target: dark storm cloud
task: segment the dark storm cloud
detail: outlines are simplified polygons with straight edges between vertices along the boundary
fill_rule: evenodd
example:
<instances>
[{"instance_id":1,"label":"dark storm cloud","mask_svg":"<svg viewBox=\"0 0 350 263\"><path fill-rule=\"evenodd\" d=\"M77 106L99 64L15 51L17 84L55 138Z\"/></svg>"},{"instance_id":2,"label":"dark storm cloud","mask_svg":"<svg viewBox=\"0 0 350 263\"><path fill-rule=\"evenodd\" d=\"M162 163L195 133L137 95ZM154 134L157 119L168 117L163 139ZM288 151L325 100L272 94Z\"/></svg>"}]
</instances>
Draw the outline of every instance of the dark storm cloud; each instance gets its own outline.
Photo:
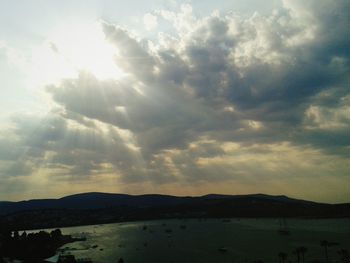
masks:
<instances>
[{"instance_id":1,"label":"dark storm cloud","mask_svg":"<svg viewBox=\"0 0 350 263\"><path fill-rule=\"evenodd\" d=\"M87 119L80 115L57 111L54 111L43 117L32 115L21 115L13 117L14 123L14 132L12 138L8 138L8 142L1 141L2 145L8 148L3 147L1 152L4 157L0 159L6 162L2 167L1 172L2 176L8 176L31 175L35 168L50 169L49 173L55 174L57 179L59 175L67 175L73 178L81 177L80 180L85 180L92 174L98 174L108 172L119 169L123 170L133 165L135 161L135 154L134 150L127 147L127 141L121 138L119 131L107 124L99 124L97 129L93 119ZM62 118L65 117L70 116L71 118ZM72 116L76 119L72 121ZM66 176L64 180L68 180Z\"/></svg>"},{"instance_id":2,"label":"dark storm cloud","mask_svg":"<svg viewBox=\"0 0 350 263\"><path fill-rule=\"evenodd\" d=\"M27 163L19 161L16 161L18 162L12 164L7 168L3 171L1 171L1 175L4 176L10 176L8 177L15 176L22 176L31 175L33 169L32 166L34 166L30 163Z\"/></svg>"},{"instance_id":3,"label":"dark storm cloud","mask_svg":"<svg viewBox=\"0 0 350 263\"><path fill-rule=\"evenodd\" d=\"M66 130L66 122L64 119L54 116L49 116L43 119L34 115L17 115L12 119L16 125L14 131L21 143L21 145L29 146L32 148L48 148L50 143L62 140L65 134Z\"/></svg>"},{"instance_id":4,"label":"dark storm cloud","mask_svg":"<svg viewBox=\"0 0 350 263\"><path fill-rule=\"evenodd\" d=\"M20 146L16 144L14 140L11 140L3 138L0 141L0 160L15 160L19 158L21 152L20 151Z\"/></svg>"}]
</instances>

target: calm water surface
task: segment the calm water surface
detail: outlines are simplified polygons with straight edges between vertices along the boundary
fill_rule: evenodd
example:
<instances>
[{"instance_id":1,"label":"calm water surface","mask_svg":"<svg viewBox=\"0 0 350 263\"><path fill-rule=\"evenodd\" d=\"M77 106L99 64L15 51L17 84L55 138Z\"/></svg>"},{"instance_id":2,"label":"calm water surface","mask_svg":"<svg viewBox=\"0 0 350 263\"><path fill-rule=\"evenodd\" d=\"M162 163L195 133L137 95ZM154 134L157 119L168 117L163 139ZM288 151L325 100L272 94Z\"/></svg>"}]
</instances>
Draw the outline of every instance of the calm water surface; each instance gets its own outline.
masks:
<instances>
[{"instance_id":1,"label":"calm water surface","mask_svg":"<svg viewBox=\"0 0 350 263\"><path fill-rule=\"evenodd\" d=\"M350 219L299 220L295 219L286 221L292 233L288 236L282 236L278 234L279 219L231 219L228 223L220 219L209 219L205 220L189 219L187 220L171 220L122 223L65 228L61 229L64 234L70 234L74 236L87 236L87 241L68 244L61 248L67 249L65 253L70 253L78 257L90 257L94 262L107 263L117 262L119 258L123 257L125 263L172 262L199 262L203 263L210 262L253 262L259 259L265 262L278 262L278 252L282 251L288 253L289 260L296 263L296 256L292 254L293 249L299 246L304 246L308 248L306 255L306 261L313 259L324 259L324 251L320 244L320 240L339 242L339 246L330 248L330 259L339 259L337 252L341 247L350 250ZM225 247L228 252L219 252L220 247Z\"/></svg>"}]
</instances>

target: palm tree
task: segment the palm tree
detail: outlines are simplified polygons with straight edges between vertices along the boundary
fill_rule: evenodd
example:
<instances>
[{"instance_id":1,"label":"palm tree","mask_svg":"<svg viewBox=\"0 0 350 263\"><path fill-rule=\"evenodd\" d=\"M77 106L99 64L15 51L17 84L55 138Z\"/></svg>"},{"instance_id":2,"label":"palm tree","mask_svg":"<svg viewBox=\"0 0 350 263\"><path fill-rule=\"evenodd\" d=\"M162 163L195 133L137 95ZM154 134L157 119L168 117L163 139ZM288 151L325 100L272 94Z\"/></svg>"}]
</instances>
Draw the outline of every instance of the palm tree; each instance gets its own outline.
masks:
<instances>
[{"instance_id":1,"label":"palm tree","mask_svg":"<svg viewBox=\"0 0 350 263\"><path fill-rule=\"evenodd\" d=\"M300 263L300 253L299 248L296 248L292 253L297 256L297 263Z\"/></svg>"},{"instance_id":2,"label":"palm tree","mask_svg":"<svg viewBox=\"0 0 350 263\"><path fill-rule=\"evenodd\" d=\"M320 243L320 245L324 247L326 260L327 263L329 262L328 253L329 241L325 240L322 240Z\"/></svg>"},{"instance_id":3,"label":"palm tree","mask_svg":"<svg viewBox=\"0 0 350 263\"><path fill-rule=\"evenodd\" d=\"M325 250L325 252L326 262L328 263L329 261L328 253L328 249L329 247L339 245L339 243L335 242L330 242L326 240L322 240L320 243L322 247L323 246Z\"/></svg>"},{"instance_id":4,"label":"palm tree","mask_svg":"<svg viewBox=\"0 0 350 263\"><path fill-rule=\"evenodd\" d=\"M348 250L344 249L340 249L338 252L338 253L341 257L342 262L346 263L350 262L350 259Z\"/></svg>"},{"instance_id":5,"label":"palm tree","mask_svg":"<svg viewBox=\"0 0 350 263\"><path fill-rule=\"evenodd\" d=\"M302 246L298 248L300 255L301 253L302 258L302 262L304 263L305 261L305 253L306 253L308 249L306 247Z\"/></svg>"},{"instance_id":6,"label":"palm tree","mask_svg":"<svg viewBox=\"0 0 350 263\"><path fill-rule=\"evenodd\" d=\"M284 263L286 261L287 257L287 253L283 252L281 252L277 255L279 256L279 261L280 263Z\"/></svg>"}]
</instances>

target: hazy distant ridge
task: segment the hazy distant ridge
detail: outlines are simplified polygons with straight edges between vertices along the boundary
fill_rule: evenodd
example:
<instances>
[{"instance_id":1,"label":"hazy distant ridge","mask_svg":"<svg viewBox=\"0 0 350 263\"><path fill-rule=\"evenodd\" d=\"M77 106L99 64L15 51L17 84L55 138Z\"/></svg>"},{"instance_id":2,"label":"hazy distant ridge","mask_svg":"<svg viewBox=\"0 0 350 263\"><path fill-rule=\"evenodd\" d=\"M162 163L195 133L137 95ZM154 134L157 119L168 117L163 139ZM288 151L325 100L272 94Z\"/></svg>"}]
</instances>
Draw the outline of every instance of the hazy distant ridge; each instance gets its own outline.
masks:
<instances>
[{"instance_id":1,"label":"hazy distant ridge","mask_svg":"<svg viewBox=\"0 0 350 263\"><path fill-rule=\"evenodd\" d=\"M126 221L177 218L217 218L240 217L310 217L314 218L333 217L350 217L350 204L325 204L302 200L294 199L284 196L274 196L261 194L241 195L224 195L212 194L195 197L184 197L154 194L138 195L95 193L85 193L72 195L57 199L45 199L14 202L0 202L0 224L7 224L13 229L37 229L81 225L99 224Z\"/></svg>"},{"instance_id":2,"label":"hazy distant ridge","mask_svg":"<svg viewBox=\"0 0 350 263\"><path fill-rule=\"evenodd\" d=\"M13 202L0 202L0 214L5 214L28 210L49 209L101 209L121 206L134 207L136 208L149 207L170 206L196 204L196 203L214 200L229 201L238 201L248 199L273 202L296 204L317 204L317 203L309 201L294 199L282 195L280 196L276 196L261 194L239 195L227 195L211 194L195 197L184 197L156 194L134 195L92 192L91 192L89 193L84 193L71 195L57 199L37 199L25 201Z\"/></svg>"}]
</instances>

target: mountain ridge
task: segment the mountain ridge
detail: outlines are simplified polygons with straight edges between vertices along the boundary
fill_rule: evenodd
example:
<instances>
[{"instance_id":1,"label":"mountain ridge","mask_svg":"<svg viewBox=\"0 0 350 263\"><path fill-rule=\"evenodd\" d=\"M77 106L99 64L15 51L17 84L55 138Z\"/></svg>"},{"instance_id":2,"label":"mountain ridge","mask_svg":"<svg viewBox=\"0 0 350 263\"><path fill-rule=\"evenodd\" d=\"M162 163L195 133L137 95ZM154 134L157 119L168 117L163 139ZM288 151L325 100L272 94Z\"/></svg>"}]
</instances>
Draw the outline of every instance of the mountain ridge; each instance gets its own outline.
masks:
<instances>
[{"instance_id":1,"label":"mountain ridge","mask_svg":"<svg viewBox=\"0 0 350 263\"><path fill-rule=\"evenodd\" d=\"M184 198L207 198L205 197L214 198L228 198L249 197L261 197L278 198L291 200L309 202L323 204L329 204L331 203L326 203L296 198L291 197L284 195L276 195L260 193L244 194L217 194L213 193L202 195L195 196L197 195L190 196L192 195L181 196L162 194L142 194L138 195L130 194L119 193L99 192L84 192L80 193L72 194L61 197L55 198L38 198L15 201L0 200L0 203L14 203L34 201L43 200L58 200L70 198L74 197L87 196L97 195L101 196L126 196L130 197L153 196L171 197ZM336 203L339 204L348 204L346 203Z\"/></svg>"},{"instance_id":2,"label":"mountain ridge","mask_svg":"<svg viewBox=\"0 0 350 263\"><path fill-rule=\"evenodd\" d=\"M276 195L260 193L242 194L219 194L213 193L202 195L178 195L180 196L175 195L161 194L156 193L140 194L130 194L120 193L102 192L98 192L94 191L92 192L84 192L73 194L66 195L61 197L53 198L37 198L20 200L18 201L0 200L0 203L14 203L31 201L40 200L56 200L68 198L72 197L85 196L97 195L112 196L129 196L133 197L142 196L167 196L183 198L190 197L233 197L254 196L258 196L277 197L286 198L296 200L302 200L307 201L309 200L295 198L284 195ZM308 201L311 202L319 203L321 202L312 201Z\"/></svg>"},{"instance_id":3,"label":"mountain ridge","mask_svg":"<svg viewBox=\"0 0 350 263\"><path fill-rule=\"evenodd\" d=\"M254 194L238 195L210 194L199 196L177 196L161 194L149 194L135 195L116 193L92 192L84 192L61 197L56 199L52 198L46 199L34 199L14 202L8 201L0 201L0 215L28 210L49 209L101 209L111 207L123 206L138 207L145 207L169 205L181 205L192 202L198 202L207 200L220 200L222 201L250 199L264 200L293 204L331 205L332 204L320 203L306 200L291 198L284 195L271 195L259 193Z\"/></svg>"},{"instance_id":4,"label":"mountain ridge","mask_svg":"<svg viewBox=\"0 0 350 263\"><path fill-rule=\"evenodd\" d=\"M211 194L200 196L176 196L157 194L134 195L94 192L69 195L56 199L38 199L15 202L0 202L0 224L8 225L13 229L37 229L70 226L100 224L118 222L176 218L203 218L258 217L279 217L328 218L350 217L350 203L340 204L329 204L291 198L281 195L252 194L248 195L227 195Z\"/></svg>"}]
</instances>

